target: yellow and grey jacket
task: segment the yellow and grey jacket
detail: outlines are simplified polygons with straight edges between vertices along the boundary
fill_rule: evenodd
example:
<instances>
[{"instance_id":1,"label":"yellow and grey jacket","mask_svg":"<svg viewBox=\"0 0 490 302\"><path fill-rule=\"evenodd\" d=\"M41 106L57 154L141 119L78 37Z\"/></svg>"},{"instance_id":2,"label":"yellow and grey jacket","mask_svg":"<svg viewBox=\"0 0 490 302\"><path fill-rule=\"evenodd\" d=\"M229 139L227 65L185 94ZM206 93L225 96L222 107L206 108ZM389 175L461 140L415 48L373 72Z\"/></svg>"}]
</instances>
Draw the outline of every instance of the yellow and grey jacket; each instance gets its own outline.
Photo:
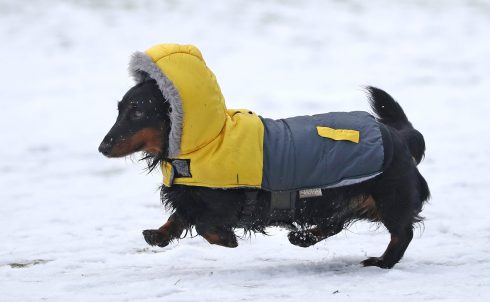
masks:
<instances>
[{"instance_id":1,"label":"yellow and grey jacket","mask_svg":"<svg viewBox=\"0 0 490 302\"><path fill-rule=\"evenodd\" d=\"M144 52L135 52L131 58L129 68L131 74L138 83L148 77L156 81L164 97L170 104L170 131L168 141L168 160L162 164L165 187L173 184L219 188L260 188L271 191L288 191L312 188L323 188L349 185L371 178L381 173L384 158L380 126L372 116L365 112L329 113L311 116L302 116L278 120L263 118L246 109L228 109L215 76L207 66L200 51L196 47L189 45L161 44L153 47Z\"/></svg>"}]
</instances>

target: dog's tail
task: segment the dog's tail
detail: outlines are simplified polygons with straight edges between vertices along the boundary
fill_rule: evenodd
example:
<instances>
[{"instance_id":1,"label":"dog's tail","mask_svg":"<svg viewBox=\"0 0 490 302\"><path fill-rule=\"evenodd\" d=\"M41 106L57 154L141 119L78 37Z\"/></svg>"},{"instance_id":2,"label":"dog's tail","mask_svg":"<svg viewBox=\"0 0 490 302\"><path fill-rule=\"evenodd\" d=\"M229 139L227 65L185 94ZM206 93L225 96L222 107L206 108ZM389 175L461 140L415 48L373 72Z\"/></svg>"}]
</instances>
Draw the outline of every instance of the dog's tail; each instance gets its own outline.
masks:
<instances>
[{"instance_id":1,"label":"dog's tail","mask_svg":"<svg viewBox=\"0 0 490 302\"><path fill-rule=\"evenodd\" d=\"M392 127L397 130L408 147L412 156L418 165L424 157L425 153L425 141L423 135L413 127L404 112L401 106L387 93L379 88L368 86L366 88L369 94L370 104L372 109L380 122L384 124Z\"/></svg>"},{"instance_id":2,"label":"dog's tail","mask_svg":"<svg viewBox=\"0 0 490 302\"><path fill-rule=\"evenodd\" d=\"M413 127L404 112L402 108L389 94L382 90L374 87L367 87L371 107L377 117L378 121L384 124L395 128L407 146L417 166L421 161L425 154L425 141L423 135ZM420 211L424 202L430 197L430 191L426 181L417 169L416 173L417 173L418 188L420 204L417 205L417 211ZM416 214L415 221L421 222L422 218Z\"/></svg>"}]
</instances>

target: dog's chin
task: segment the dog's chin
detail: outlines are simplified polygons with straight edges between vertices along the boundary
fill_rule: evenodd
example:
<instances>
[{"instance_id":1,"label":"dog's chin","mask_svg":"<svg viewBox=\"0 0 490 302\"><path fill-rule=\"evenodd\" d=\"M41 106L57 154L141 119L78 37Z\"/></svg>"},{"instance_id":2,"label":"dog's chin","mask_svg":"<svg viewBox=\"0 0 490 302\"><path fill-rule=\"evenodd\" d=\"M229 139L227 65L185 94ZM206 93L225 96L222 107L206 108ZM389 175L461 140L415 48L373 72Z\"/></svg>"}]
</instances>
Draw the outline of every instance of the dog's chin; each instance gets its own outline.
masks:
<instances>
[{"instance_id":1,"label":"dog's chin","mask_svg":"<svg viewBox=\"0 0 490 302\"><path fill-rule=\"evenodd\" d=\"M120 158L132 155L133 154L141 151L145 151L146 152L144 143L143 143L131 149L121 148L116 147L108 154L103 154L108 158Z\"/></svg>"},{"instance_id":2,"label":"dog's chin","mask_svg":"<svg viewBox=\"0 0 490 302\"><path fill-rule=\"evenodd\" d=\"M144 149L146 150L139 150L145 153L147 155L154 156L158 156L160 153L160 151L152 150L148 150Z\"/></svg>"},{"instance_id":3,"label":"dog's chin","mask_svg":"<svg viewBox=\"0 0 490 302\"><path fill-rule=\"evenodd\" d=\"M156 156L162 153L161 148L151 147L147 146L143 146L137 151L142 151L149 155L154 156Z\"/></svg>"},{"instance_id":4,"label":"dog's chin","mask_svg":"<svg viewBox=\"0 0 490 302\"><path fill-rule=\"evenodd\" d=\"M120 158L128 156L134 153L135 152L130 152L126 153L117 153L104 155L108 158Z\"/></svg>"},{"instance_id":5,"label":"dog's chin","mask_svg":"<svg viewBox=\"0 0 490 302\"><path fill-rule=\"evenodd\" d=\"M145 148L145 143L140 143L142 144L137 145L130 154L142 151L146 151Z\"/></svg>"}]
</instances>

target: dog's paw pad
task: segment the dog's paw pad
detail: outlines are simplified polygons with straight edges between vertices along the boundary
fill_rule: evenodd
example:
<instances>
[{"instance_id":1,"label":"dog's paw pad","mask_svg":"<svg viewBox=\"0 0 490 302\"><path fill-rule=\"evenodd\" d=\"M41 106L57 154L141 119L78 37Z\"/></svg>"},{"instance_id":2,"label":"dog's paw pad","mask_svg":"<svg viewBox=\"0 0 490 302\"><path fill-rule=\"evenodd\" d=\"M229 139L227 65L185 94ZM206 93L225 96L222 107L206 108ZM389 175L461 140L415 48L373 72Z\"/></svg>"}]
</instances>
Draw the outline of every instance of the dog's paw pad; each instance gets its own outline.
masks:
<instances>
[{"instance_id":1,"label":"dog's paw pad","mask_svg":"<svg viewBox=\"0 0 490 302\"><path fill-rule=\"evenodd\" d=\"M371 257L361 262L361 264L365 267L370 266L374 266L382 268L390 268L394 266L386 263L385 262L382 257Z\"/></svg>"}]
</instances>

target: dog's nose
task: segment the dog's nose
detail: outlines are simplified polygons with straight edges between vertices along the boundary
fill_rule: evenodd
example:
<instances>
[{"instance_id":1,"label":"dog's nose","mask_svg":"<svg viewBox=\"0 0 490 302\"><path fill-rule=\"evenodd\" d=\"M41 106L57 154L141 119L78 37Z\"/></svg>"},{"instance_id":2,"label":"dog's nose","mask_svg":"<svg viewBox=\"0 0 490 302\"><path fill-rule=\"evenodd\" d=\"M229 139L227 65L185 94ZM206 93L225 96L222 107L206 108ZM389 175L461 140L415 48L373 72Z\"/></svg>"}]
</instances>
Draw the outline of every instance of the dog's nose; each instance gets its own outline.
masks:
<instances>
[{"instance_id":1,"label":"dog's nose","mask_svg":"<svg viewBox=\"0 0 490 302\"><path fill-rule=\"evenodd\" d=\"M99 147L98 149L103 155L107 156L109 155L112 148L111 149L111 145L105 142L102 142Z\"/></svg>"}]
</instances>

